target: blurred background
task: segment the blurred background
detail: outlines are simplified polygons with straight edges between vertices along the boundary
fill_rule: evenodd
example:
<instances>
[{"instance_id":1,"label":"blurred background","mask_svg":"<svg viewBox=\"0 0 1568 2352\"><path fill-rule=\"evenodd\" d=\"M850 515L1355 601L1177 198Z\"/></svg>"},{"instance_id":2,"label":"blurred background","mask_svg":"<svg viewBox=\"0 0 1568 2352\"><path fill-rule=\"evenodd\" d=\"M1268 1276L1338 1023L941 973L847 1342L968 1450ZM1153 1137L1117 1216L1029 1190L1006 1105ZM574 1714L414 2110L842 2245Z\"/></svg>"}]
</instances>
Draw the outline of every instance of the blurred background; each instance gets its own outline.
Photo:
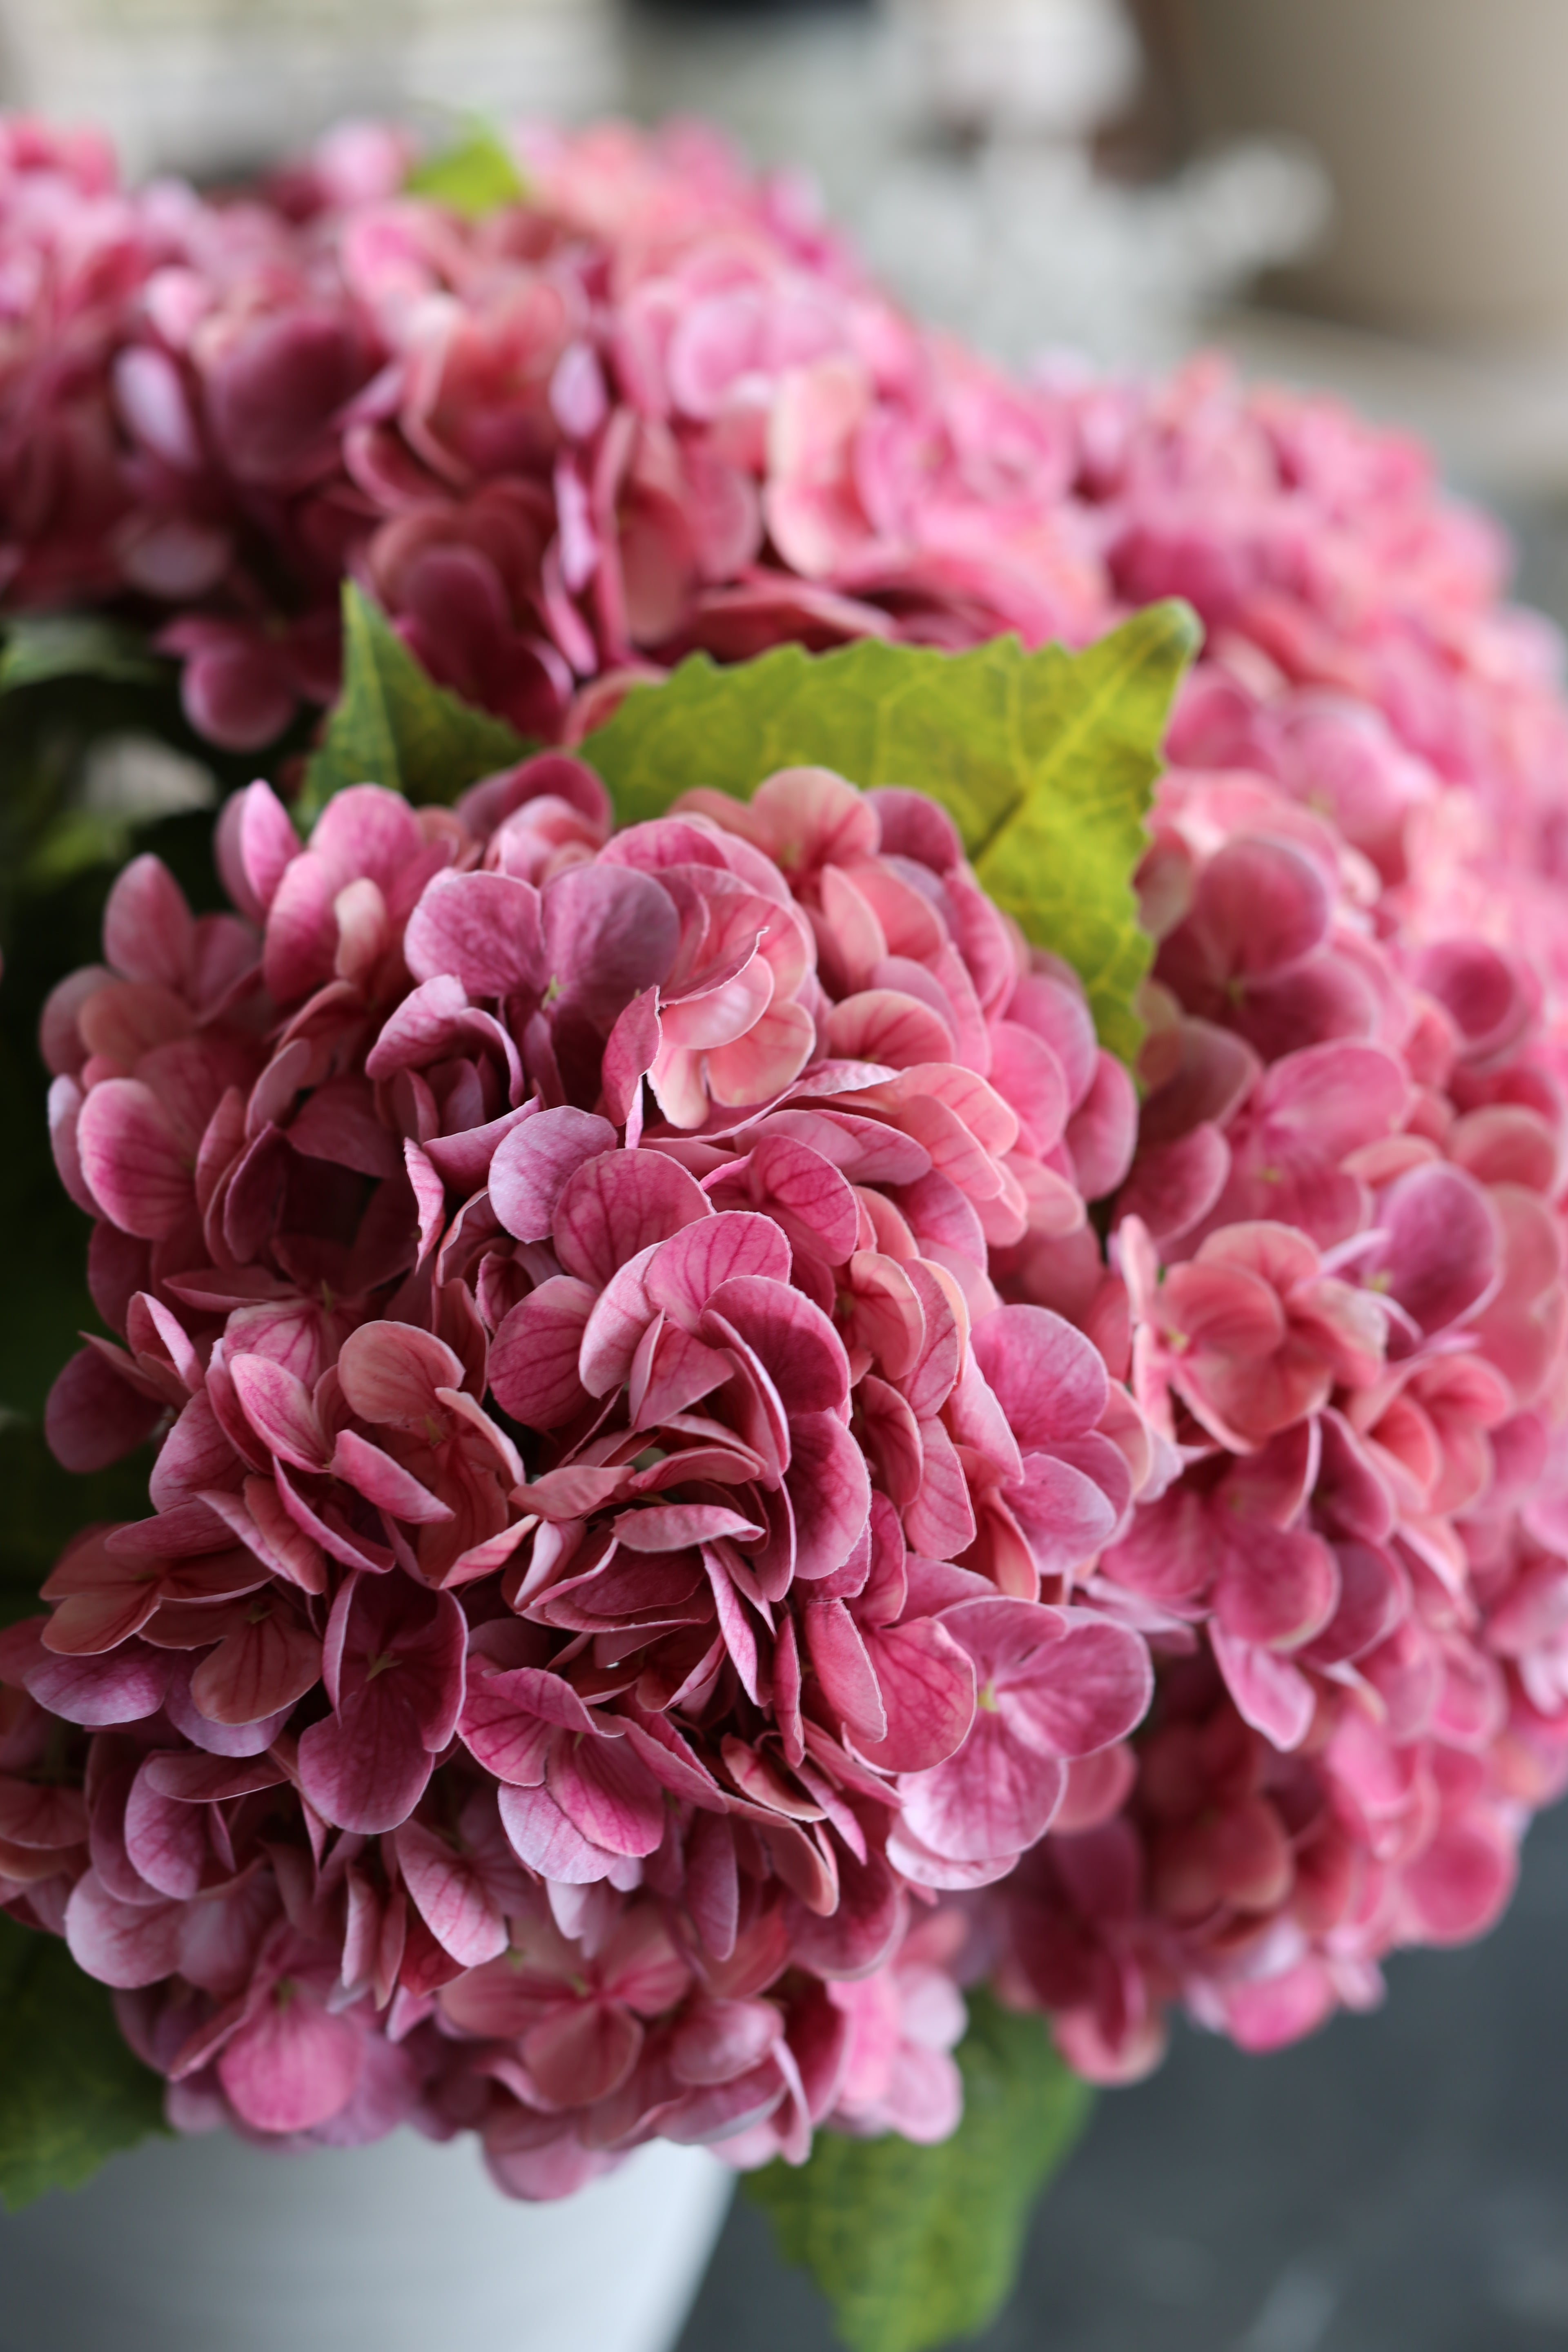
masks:
<instances>
[{"instance_id":1,"label":"blurred background","mask_svg":"<svg viewBox=\"0 0 1568 2352\"><path fill-rule=\"evenodd\" d=\"M1455 483L1499 512L1520 543L1520 593L1568 625L1568 0L0 0L0 101L110 127L130 169L223 179L278 155L342 114L416 110L438 124L465 113L703 113L729 128L759 163L804 166L878 271L911 306L1011 362L1079 352L1102 368L1167 366L1194 347L1223 346L1246 372L1331 389L1428 437ZM1268 2060L1189 2032L1152 2083L1108 2097L1037 2221L1020 2295L984 2343L1004 2352L1526 2352L1568 2340L1568 1818L1547 1816L1531 1836L1520 1900L1494 1938L1471 1951L1397 1958L1389 2007ZM761 2220L738 2204L680 2352L826 2352L831 2331L813 2288L777 2263Z\"/></svg>"}]
</instances>

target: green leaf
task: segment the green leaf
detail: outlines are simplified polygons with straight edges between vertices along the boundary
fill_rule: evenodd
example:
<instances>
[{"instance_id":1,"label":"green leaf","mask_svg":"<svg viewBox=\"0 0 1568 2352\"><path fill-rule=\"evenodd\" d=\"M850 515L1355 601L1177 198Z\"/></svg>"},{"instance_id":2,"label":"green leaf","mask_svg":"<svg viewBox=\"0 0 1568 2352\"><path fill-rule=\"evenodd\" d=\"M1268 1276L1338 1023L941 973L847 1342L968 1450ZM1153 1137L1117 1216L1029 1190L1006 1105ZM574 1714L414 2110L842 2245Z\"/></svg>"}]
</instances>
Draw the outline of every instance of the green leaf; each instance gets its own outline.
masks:
<instances>
[{"instance_id":1,"label":"green leaf","mask_svg":"<svg viewBox=\"0 0 1568 2352\"><path fill-rule=\"evenodd\" d=\"M466 218L476 219L528 196L527 185L513 157L494 130L486 122L477 120L460 142L413 168L405 183L408 191L444 205Z\"/></svg>"},{"instance_id":2,"label":"green leaf","mask_svg":"<svg viewBox=\"0 0 1568 2352\"><path fill-rule=\"evenodd\" d=\"M1030 654L1010 637L958 656L868 640L816 657L793 646L729 668L694 656L661 685L638 688L580 749L607 783L623 824L659 815L683 790L704 784L746 797L774 769L801 762L828 765L864 787L899 782L928 793L952 814L982 880L1035 941L1064 957L1083 978L1102 1042L1131 1060L1142 1033L1132 1004L1149 958L1131 886L1170 701L1197 641L1196 624L1185 605L1153 605L1081 654L1053 646Z\"/></svg>"},{"instance_id":3,"label":"green leaf","mask_svg":"<svg viewBox=\"0 0 1568 2352\"><path fill-rule=\"evenodd\" d=\"M119 2032L109 1991L79 1971L63 1943L0 1916L0 2203L14 2210L52 2189L79 2187L110 2155L165 2128L163 2119L163 2081L135 2056Z\"/></svg>"},{"instance_id":4,"label":"green leaf","mask_svg":"<svg viewBox=\"0 0 1568 2352\"><path fill-rule=\"evenodd\" d=\"M866 2141L819 2132L808 2164L795 2170L777 2161L749 2179L748 2190L771 2216L786 2258L809 2269L833 2305L838 2332L851 2352L921 2352L985 2326L1011 2293L1032 2206L1046 2182L1067 2156L1087 2120L1093 2095L1054 2053L1042 2021L1009 2013L984 1993L970 1996L970 2029L958 2052L965 2095L963 2121L949 2141L919 2147L893 2136Z\"/></svg>"},{"instance_id":5,"label":"green leaf","mask_svg":"<svg viewBox=\"0 0 1568 2352\"><path fill-rule=\"evenodd\" d=\"M518 761L531 747L502 720L471 707L434 683L375 605L353 583L345 582L342 593L344 681L320 748L310 760L298 813L303 824L313 820L335 792L368 781L402 792L413 802L452 802L472 782Z\"/></svg>"},{"instance_id":6,"label":"green leaf","mask_svg":"<svg viewBox=\"0 0 1568 2352\"><path fill-rule=\"evenodd\" d=\"M125 683L151 683L162 679L165 668L149 652L142 637L124 625L92 614L49 614L16 615L5 624L4 650L0 654L0 694L63 677L90 676Z\"/></svg>"}]
</instances>

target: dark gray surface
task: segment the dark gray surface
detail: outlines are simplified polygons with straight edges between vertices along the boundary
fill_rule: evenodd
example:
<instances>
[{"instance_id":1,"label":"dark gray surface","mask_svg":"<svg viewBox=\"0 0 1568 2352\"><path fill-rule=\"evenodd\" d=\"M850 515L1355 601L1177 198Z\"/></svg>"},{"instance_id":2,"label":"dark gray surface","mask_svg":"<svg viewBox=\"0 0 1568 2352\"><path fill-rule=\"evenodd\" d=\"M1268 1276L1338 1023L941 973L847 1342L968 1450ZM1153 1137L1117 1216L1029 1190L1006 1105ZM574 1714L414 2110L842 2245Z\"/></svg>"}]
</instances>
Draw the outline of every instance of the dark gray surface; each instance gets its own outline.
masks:
<instances>
[{"instance_id":1,"label":"dark gray surface","mask_svg":"<svg viewBox=\"0 0 1568 2352\"><path fill-rule=\"evenodd\" d=\"M1375 2015L1341 2019L1313 2039L1272 2058L1246 2057L1209 2036L1183 2032L1163 2070L1143 2086L1103 2096L1088 2136L1039 2211L1016 2302L980 2343L990 2352L1522 2352L1568 2343L1568 1811L1558 1811L1531 1831L1518 1901L1495 1936L1469 1950L1402 1955L1389 1965L1390 2000ZM827 2352L834 2341L821 2298L773 2254L765 2223L739 2200L679 2352Z\"/></svg>"}]
</instances>

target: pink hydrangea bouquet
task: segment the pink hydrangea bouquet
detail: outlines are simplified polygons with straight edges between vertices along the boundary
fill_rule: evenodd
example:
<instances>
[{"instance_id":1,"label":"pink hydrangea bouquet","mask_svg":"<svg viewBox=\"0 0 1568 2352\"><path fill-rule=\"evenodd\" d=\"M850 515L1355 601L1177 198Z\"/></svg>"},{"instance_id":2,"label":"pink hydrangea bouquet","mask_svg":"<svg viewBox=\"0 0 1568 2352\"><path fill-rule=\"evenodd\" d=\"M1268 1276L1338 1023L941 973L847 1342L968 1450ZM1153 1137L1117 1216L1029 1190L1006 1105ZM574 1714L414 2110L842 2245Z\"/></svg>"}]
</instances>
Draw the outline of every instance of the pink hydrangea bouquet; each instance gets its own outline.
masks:
<instances>
[{"instance_id":1,"label":"pink hydrangea bouquet","mask_svg":"<svg viewBox=\"0 0 1568 2352\"><path fill-rule=\"evenodd\" d=\"M564 2196L653 2137L707 2144L743 2170L842 2301L884 2290L868 2352L904 2352L980 2321L1085 2083L1128 2083L1157 2063L1174 2009L1261 2052L1379 1997L1388 1951L1478 1935L1506 1906L1529 1818L1568 1783L1568 1601L1561 883L1568 729L1545 628L1500 604L1498 544L1436 493L1419 455L1322 402L1242 392L1205 362L1167 386L1004 378L887 304L786 184L752 184L705 136L542 135L417 168L400 137L358 128L243 200L118 190L99 151L8 125L0 529L16 653L37 608L109 609L180 658L188 721L272 765L220 812L209 912L145 856L109 892L100 961L59 981L40 1024L57 1170L91 1226L92 1332L49 1394L48 1444L83 1480L126 1460L145 1499L75 1534L0 1644L0 1904L101 1986L171 2124L295 2146L472 2131L511 2194ZM973 2278L867 2241L891 2180L973 2221ZM292 712L336 695L301 773Z\"/></svg>"}]
</instances>

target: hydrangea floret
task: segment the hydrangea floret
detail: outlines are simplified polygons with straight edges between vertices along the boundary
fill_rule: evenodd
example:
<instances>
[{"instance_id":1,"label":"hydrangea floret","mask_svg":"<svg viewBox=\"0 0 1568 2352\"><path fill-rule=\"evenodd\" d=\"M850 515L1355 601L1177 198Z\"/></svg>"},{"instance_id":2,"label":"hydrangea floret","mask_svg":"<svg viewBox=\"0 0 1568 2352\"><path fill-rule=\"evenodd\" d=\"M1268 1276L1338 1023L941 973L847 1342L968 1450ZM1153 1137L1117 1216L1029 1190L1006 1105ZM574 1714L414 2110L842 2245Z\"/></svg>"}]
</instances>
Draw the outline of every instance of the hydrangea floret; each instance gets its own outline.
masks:
<instances>
[{"instance_id":1,"label":"hydrangea floret","mask_svg":"<svg viewBox=\"0 0 1568 2352\"><path fill-rule=\"evenodd\" d=\"M90 1340L56 1383L47 1428L60 1459L83 1469L157 1432L149 1518L83 1536L44 1586L47 1612L0 1636L11 1795L3 1894L119 1992L125 2031L169 2079L175 2120L342 2143L414 2121L479 2131L502 2184L529 2196L565 2193L650 2136L711 2142L740 2164L807 2153L816 2124L936 2138L957 2120L955 1957L968 1932L940 1898L1003 1879L1058 1812L1074 1770L1131 1730L1152 1687L1142 1633L1078 1593L1078 1575L1121 1530L1167 1450L1091 1342L1049 1308L998 1297L990 1254L1084 1224L1083 1183L1103 1191L1131 1159L1135 1099L1063 967L1029 950L976 887L949 820L911 792L861 793L820 769L777 773L745 804L699 791L658 821L613 834L602 785L577 760L546 753L437 810L367 785L332 799L304 845L265 783L225 808L219 859L237 912L194 920L166 868L140 858L110 894L101 965L65 982L44 1016L59 1171L94 1219L94 1298L120 1340ZM76 1781L44 1794L28 1771L66 1738Z\"/></svg>"}]
</instances>

